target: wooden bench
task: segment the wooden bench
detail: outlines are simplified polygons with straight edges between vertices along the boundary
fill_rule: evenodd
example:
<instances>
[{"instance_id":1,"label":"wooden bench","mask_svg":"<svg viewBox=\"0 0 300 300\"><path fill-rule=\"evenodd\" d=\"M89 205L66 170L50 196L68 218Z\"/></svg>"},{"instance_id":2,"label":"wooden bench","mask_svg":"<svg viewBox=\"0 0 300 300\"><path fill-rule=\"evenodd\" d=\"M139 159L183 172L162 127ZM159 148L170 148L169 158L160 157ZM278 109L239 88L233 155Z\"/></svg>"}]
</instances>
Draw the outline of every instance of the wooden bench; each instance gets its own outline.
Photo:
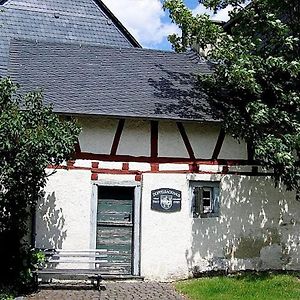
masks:
<instances>
[{"instance_id":1,"label":"wooden bench","mask_svg":"<svg viewBox=\"0 0 300 300\"><path fill-rule=\"evenodd\" d=\"M63 277L82 278L86 279L91 280L94 285L96 284L97 289L101 292L101 289L105 288L101 283L103 279L100 269L98 267L107 261L108 251L106 250L70 250L48 249L41 250L45 253L45 261L41 267L35 272L36 280L37 285L39 278L44 275L53 277L56 276Z\"/></svg>"}]
</instances>

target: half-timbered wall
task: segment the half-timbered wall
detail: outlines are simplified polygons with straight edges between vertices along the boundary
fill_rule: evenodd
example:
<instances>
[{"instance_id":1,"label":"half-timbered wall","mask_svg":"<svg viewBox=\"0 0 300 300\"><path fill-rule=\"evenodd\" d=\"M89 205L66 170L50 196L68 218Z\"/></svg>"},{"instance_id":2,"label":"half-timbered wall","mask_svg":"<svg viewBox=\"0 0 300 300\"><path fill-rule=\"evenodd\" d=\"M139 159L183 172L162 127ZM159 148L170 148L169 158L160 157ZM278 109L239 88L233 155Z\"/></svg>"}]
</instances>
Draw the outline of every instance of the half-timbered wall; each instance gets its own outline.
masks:
<instances>
[{"instance_id":1,"label":"half-timbered wall","mask_svg":"<svg viewBox=\"0 0 300 300\"><path fill-rule=\"evenodd\" d=\"M230 271L244 269L300 269L300 202L295 201L295 195L280 189L275 189L267 171L247 161L246 146L224 136L218 125L212 124L189 123L179 124L175 122L132 120L81 118L80 122L83 128L76 151L77 159L60 166L54 175L49 178L45 197L37 208L36 246L43 248L84 249L95 249L97 220L97 186L128 186L136 188L134 203L135 216L133 222L133 265L134 275L141 275L153 280L168 280L187 277L199 272L218 270ZM195 218L192 212L191 182L218 182L220 187L219 214L213 217ZM151 190L166 188L180 190L182 194L181 211L167 213L151 210ZM49 166L48 172L53 172L53 167Z\"/></svg>"},{"instance_id":2,"label":"half-timbered wall","mask_svg":"<svg viewBox=\"0 0 300 300\"><path fill-rule=\"evenodd\" d=\"M84 153L98 154L98 157L101 161L101 154L105 155L114 154L112 155L129 156L133 161L135 157L144 157L144 159L135 158L139 161L141 160L154 162L158 158L172 158L176 161L180 162L180 158L194 160L228 159L229 160L247 160L247 155L246 146L244 142L239 143L229 136L223 137L220 144L220 149L216 149L217 144L220 133L220 125L213 123L207 123L164 121L154 121L135 119L128 119L124 120L90 117L92 118L79 118L79 123L82 127L82 132L79 138L79 142L82 154L79 158L84 157ZM156 145L157 149L157 154L151 153ZM219 152L213 157L216 150ZM169 160L163 160L165 163ZM119 160L125 159L120 157ZM107 159L111 160L111 156ZM156 133L154 126L156 126Z\"/></svg>"}]
</instances>

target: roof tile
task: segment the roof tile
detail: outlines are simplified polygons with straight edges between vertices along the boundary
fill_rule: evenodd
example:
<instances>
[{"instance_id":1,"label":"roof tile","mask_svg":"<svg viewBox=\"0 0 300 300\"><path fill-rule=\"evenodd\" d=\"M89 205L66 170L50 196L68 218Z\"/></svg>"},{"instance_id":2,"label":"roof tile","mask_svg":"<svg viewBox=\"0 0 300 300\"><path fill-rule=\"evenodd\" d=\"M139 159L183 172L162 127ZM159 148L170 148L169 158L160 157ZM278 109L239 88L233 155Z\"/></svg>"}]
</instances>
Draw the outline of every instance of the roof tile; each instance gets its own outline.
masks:
<instances>
[{"instance_id":1,"label":"roof tile","mask_svg":"<svg viewBox=\"0 0 300 300\"><path fill-rule=\"evenodd\" d=\"M179 119L206 121L217 121L207 97L196 88L197 74L211 73L208 63L192 52L181 54L154 50L133 48L120 48L104 46L94 46L44 42L34 42L27 40L11 40L9 73L21 86L24 92L40 88L44 89L45 103L53 103L55 112L71 114L84 114L113 116L170 119Z\"/></svg>"},{"instance_id":2,"label":"roof tile","mask_svg":"<svg viewBox=\"0 0 300 300\"><path fill-rule=\"evenodd\" d=\"M36 40L44 40L60 42L68 42L92 44L101 44L122 47L132 47L131 43L125 36L93 0L9 0L0 6L3 11L0 14L0 53L2 53L0 60L0 76L5 75L8 61L9 43L11 38L26 38Z\"/></svg>"}]
</instances>

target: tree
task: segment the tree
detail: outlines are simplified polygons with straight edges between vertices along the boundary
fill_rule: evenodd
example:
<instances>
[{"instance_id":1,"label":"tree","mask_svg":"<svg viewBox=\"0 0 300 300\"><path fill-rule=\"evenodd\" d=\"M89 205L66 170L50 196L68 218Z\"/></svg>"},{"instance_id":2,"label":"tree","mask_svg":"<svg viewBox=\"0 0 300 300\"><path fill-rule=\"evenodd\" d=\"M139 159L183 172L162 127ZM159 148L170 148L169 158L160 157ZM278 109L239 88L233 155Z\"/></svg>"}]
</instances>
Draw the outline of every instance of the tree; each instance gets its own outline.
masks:
<instances>
[{"instance_id":1,"label":"tree","mask_svg":"<svg viewBox=\"0 0 300 300\"><path fill-rule=\"evenodd\" d=\"M169 10L171 19L181 28L182 35L171 35L169 39L176 51L184 51L196 43L207 56L213 67L213 74L199 77L199 88L205 91L220 113L223 120L224 127L233 137L244 140L252 146L254 154L254 159L263 166L274 171L275 183L283 182L288 190L296 190L298 196L300 191L300 41L300 5L298 0L254 0L244 9L245 0L204 0L198 1L215 12L232 4L231 21L224 27L211 21L208 15L204 14L195 16L186 7L181 0L165 0L164 7Z\"/></svg>"},{"instance_id":2,"label":"tree","mask_svg":"<svg viewBox=\"0 0 300 300\"><path fill-rule=\"evenodd\" d=\"M73 120L64 121L57 115L53 113L51 106L44 106L41 92L32 92L23 97L17 94L17 86L9 78L5 78L0 81L0 205L0 255L1 261L0 282L6 280L12 281L20 277L27 266L25 257L27 249L25 236L28 235L28 226L31 211L35 206L38 199L44 195L43 189L46 185L48 174L46 170L48 165L58 165L70 158L80 130Z\"/></svg>"}]
</instances>

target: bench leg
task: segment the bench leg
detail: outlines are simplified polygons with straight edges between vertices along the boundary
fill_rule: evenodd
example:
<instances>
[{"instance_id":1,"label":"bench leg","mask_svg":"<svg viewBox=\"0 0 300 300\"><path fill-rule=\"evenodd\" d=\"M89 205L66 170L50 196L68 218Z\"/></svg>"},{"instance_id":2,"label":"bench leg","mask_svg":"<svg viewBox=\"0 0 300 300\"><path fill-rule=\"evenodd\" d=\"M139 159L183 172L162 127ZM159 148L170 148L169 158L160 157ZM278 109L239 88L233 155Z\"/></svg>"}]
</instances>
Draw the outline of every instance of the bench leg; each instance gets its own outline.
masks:
<instances>
[{"instance_id":1,"label":"bench leg","mask_svg":"<svg viewBox=\"0 0 300 300\"><path fill-rule=\"evenodd\" d=\"M96 286L97 290L100 291L101 291L101 284L102 278L100 277L95 277L97 278L92 278L91 281L94 286Z\"/></svg>"},{"instance_id":2,"label":"bench leg","mask_svg":"<svg viewBox=\"0 0 300 300\"><path fill-rule=\"evenodd\" d=\"M101 278L103 277L98 277L97 280L97 288L100 294L102 290L105 290L105 285L103 285L101 284L103 279Z\"/></svg>"},{"instance_id":3,"label":"bench leg","mask_svg":"<svg viewBox=\"0 0 300 300\"><path fill-rule=\"evenodd\" d=\"M101 291L101 278L97 278L97 288L100 293Z\"/></svg>"},{"instance_id":4,"label":"bench leg","mask_svg":"<svg viewBox=\"0 0 300 300\"><path fill-rule=\"evenodd\" d=\"M37 289L38 289L38 275L35 271L33 274L33 276L34 288Z\"/></svg>"}]
</instances>

